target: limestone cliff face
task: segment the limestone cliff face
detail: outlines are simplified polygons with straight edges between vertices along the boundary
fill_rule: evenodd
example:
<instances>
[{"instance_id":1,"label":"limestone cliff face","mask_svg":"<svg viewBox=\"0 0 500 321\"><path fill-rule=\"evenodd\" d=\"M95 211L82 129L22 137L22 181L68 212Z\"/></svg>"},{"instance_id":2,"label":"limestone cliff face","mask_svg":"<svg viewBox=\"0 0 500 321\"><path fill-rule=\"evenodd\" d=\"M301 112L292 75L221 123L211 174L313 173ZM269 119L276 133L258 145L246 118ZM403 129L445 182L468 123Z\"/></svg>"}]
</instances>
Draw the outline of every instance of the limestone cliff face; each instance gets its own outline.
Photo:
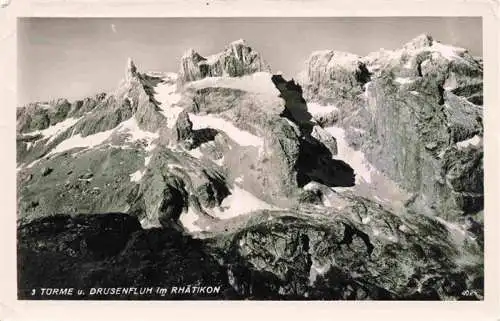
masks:
<instances>
[{"instance_id":1,"label":"limestone cliff face","mask_svg":"<svg viewBox=\"0 0 500 321\"><path fill-rule=\"evenodd\" d=\"M313 54L307 63L307 67L301 78L306 96L309 100L327 104L334 102L340 110L336 121L347 130L350 142L366 154L372 164L399 183L403 188L417 195L415 204L427 204L435 213L449 217L456 217L462 214L474 213L482 209L483 196L482 137L482 65L464 49L443 45L425 34L414 39L398 50L376 52L364 58L327 51ZM468 181L460 180L450 183L450 177L470 177Z\"/></svg>"},{"instance_id":2,"label":"limestone cliff face","mask_svg":"<svg viewBox=\"0 0 500 321\"><path fill-rule=\"evenodd\" d=\"M348 53L330 50L314 52L306 62L306 68L302 75L300 75L299 79L304 89L305 97L308 101L319 101L326 104L336 102L340 99L346 99L351 100L363 92L363 86L370 78L370 74L365 64L359 56Z\"/></svg>"},{"instance_id":3,"label":"limestone cliff face","mask_svg":"<svg viewBox=\"0 0 500 321\"><path fill-rule=\"evenodd\" d=\"M431 206L437 214L447 217L457 216L463 213L473 213L482 209L483 189L482 145L481 140L482 127L481 123L482 111L480 107L473 105L449 92L444 93L442 106L431 94L426 94L422 87L416 91L422 93L416 95L409 90L398 88L395 92L393 85L386 83L381 79L377 79L372 84L373 91L370 95L375 103L369 108L374 108L373 117L370 122L369 131L376 134L370 138L366 137L361 147L376 166L396 179L406 189L417 194L417 199ZM453 184L449 182L449 175L468 176L472 181ZM433 85L436 95L439 90L437 86ZM472 138L471 144L466 142Z\"/></svg>"},{"instance_id":4,"label":"limestone cliff face","mask_svg":"<svg viewBox=\"0 0 500 321\"><path fill-rule=\"evenodd\" d=\"M269 67L260 54L247 45L244 40L238 40L230 44L223 52L207 57L203 57L192 49L188 50L181 59L180 75L180 79L187 82L201 79L207 77L218 77L222 76L237 77L261 71L270 71Z\"/></svg>"}]
</instances>

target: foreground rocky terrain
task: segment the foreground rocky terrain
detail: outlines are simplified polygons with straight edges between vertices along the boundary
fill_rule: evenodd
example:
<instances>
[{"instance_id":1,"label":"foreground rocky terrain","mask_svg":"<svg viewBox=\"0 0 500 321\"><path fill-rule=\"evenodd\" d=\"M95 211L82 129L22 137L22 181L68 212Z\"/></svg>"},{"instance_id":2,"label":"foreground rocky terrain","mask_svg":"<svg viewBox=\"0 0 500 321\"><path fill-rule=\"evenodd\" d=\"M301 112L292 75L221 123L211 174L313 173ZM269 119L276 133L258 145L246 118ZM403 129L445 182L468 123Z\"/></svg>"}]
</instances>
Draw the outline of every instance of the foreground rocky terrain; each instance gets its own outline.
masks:
<instances>
[{"instance_id":1,"label":"foreground rocky terrain","mask_svg":"<svg viewBox=\"0 0 500 321\"><path fill-rule=\"evenodd\" d=\"M125 287L220 286L219 293L189 293L135 297L130 295L96 297L102 299L159 299L468 300L482 299L483 279L483 233L482 60L469 55L465 49L444 45L423 34L395 51L381 51L364 57L328 50L312 53L303 72L292 81L273 74L262 56L241 39L228 45L221 53L206 57L190 49L181 59L179 73L143 72L129 59L123 81L115 91L76 101L60 100L34 103L19 108L17 117L18 201L18 239L19 297L39 299L31 289L46 287ZM77 298L97 298L84 295Z\"/></svg>"}]
</instances>

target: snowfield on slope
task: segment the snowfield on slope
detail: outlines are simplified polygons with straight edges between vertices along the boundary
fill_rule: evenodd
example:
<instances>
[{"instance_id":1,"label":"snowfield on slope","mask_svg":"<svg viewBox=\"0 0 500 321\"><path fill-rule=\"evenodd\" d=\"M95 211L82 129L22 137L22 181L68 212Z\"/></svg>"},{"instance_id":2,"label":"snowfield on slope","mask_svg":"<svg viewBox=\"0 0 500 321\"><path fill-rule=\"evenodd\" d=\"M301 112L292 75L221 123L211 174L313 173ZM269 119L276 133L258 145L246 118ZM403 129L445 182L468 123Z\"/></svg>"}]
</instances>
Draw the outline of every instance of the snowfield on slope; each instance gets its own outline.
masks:
<instances>
[{"instance_id":1,"label":"snowfield on slope","mask_svg":"<svg viewBox=\"0 0 500 321\"><path fill-rule=\"evenodd\" d=\"M335 126L331 126L324 129L337 139L338 156L333 157L347 162L354 170L356 175L356 184L359 184L362 180L368 183L372 183L372 175L378 171L366 160L365 155L361 151L357 151L350 147L349 146L345 138L345 132L343 128Z\"/></svg>"},{"instance_id":2,"label":"snowfield on slope","mask_svg":"<svg viewBox=\"0 0 500 321\"><path fill-rule=\"evenodd\" d=\"M456 143L456 147L460 150L466 149L470 147L474 148L478 148L482 146L482 137L478 135L476 135L471 138L461 141L460 141Z\"/></svg>"},{"instance_id":3,"label":"snowfield on slope","mask_svg":"<svg viewBox=\"0 0 500 321\"><path fill-rule=\"evenodd\" d=\"M370 198L379 203L395 208L400 208L409 197L410 195L399 188L397 184L375 168L366 158L363 152L355 150L348 145L345 136L345 130L340 127L332 126L324 128L337 140L338 153L334 158L344 161L353 168L355 175L355 186L351 187L334 187L333 190L340 192L345 190L354 192L358 195ZM329 200L332 205L337 201Z\"/></svg>"},{"instance_id":4,"label":"snowfield on slope","mask_svg":"<svg viewBox=\"0 0 500 321\"><path fill-rule=\"evenodd\" d=\"M319 116L339 111L338 107L334 105L322 105L318 103L312 102L308 103L307 102L307 107L308 111L313 117L315 116Z\"/></svg>"},{"instance_id":5,"label":"snowfield on slope","mask_svg":"<svg viewBox=\"0 0 500 321\"><path fill-rule=\"evenodd\" d=\"M187 87L195 88L198 89L210 87L217 87L234 89L238 89L244 91L269 95L277 97L280 95L279 91L271 80L272 74L267 72L258 72L251 74L238 77L209 77L186 84Z\"/></svg>"},{"instance_id":6,"label":"snowfield on slope","mask_svg":"<svg viewBox=\"0 0 500 321\"><path fill-rule=\"evenodd\" d=\"M212 212L214 216L223 219L227 219L246 214L256 211L261 210L271 210L275 208L273 206L261 200L249 192L236 185L230 190L231 194L225 198L219 207L214 208Z\"/></svg>"},{"instance_id":7,"label":"snowfield on slope","mask_svg":"<svg viewBox=\"0 0 500 321\"><path fill-rule=\"evenodd\" d=\"M199 218L199 214L195 212L193 208L189 205L188 211L181 214L179 218L179 221L183 227L187 229L191 233L195 232L199 232L203 230L196 224L196 222Z\"/></svg>"},{"instance_id":8,"label":"snowfield on slope","mask_svg":"<svg viewBox=\"0 0 500 321\"><path fill-rule=\"evenodd\" d=\"M175 105L181 100L181 94L177 92L177 84L171 81L167 81L160 84L155 87L155 93L156 91L155 99L160 103L159 107L162 114L166 117L167 121L167 128L173 128L177 119L179 115L184 109Z\"/></svg>"},{"instance_id":9,"label":"snowfield on slope","mask_svg":"<svg viewBox=\"0 0 500 321\"><path fill-rule=\"evenodd\" d=\"M82 137L81 134L73 135L59 144L53 149L52 149L48 155L52 155L58 153L67 151L76 148L92 148L100 145L106 142L114 134L127 134L126 142L132 142L141 140L147 142L147 150L151 145L152 141L158 138L159 134L145 131L140 129L134 117L131 117L114 128L109 130Z\"/></svg>"},{"instance_id":10,"label":"snowfield on slope","mask_svg":"<svg viewBox=\"0 0 500 321\"><path fill-rule=\"evenodd\" d=\"M189 113L189 117L193 124L193 129L196 130L206 128L212 128L226 133L230 138L236 142L241 146L249 146L262 147L264 143L263 139L247 131L242 130L235 126L231 122L215 116L211 115L198 115Z\"/></svg>"},{"instance_id":11,"label":"snowfield on slope","mask_svg":"<svg viewBox=\"0 0 500 321\"><path fill-rule=\"evenodd\" d=\"M212 209L203 209L212 216L222 220L226 220L241 216L245 216L257 211L264 210L280 210L278 208L256 197L256 196L237 185L233 185L235 186L230 190L231 194L224 199L219 207L215 207ZM210 229L210 223L205 222L202 224L196 224L200 217L200 215L190 206L187 212L182 213L179 220L181 223L188 231L193 232L206 231Z\"/></svg>"},{"instance_id":12,"label":"snowfield on slope","mask_svg":"<svg viewBox=\"0 0 500 321\"><path fill-rule=\"evenodd\" d=\"M65 131L71 127L84 117L80 117L78 118L68 118L63 121L57 123L45 129L41 130L37 130L25 133L23 133L23 136L30 136L41 135L45 138L49 138L47 144L53 141L57 136Z\"/></svg>"}]
</instances>

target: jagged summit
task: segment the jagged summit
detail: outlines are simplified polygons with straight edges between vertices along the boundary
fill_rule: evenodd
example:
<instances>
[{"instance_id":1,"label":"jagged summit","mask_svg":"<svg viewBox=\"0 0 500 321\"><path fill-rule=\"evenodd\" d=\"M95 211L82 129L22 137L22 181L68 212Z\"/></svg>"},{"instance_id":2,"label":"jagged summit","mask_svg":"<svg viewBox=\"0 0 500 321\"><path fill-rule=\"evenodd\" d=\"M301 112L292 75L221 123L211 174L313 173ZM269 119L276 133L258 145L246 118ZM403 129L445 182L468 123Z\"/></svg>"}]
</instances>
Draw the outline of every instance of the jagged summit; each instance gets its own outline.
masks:
<instances>
[{"instance_id":1,"label":"jagged summit","mask_svg":"<svg viewBox=\"0 0 500 321\"><path fill-rule=\"evenodd\" d=\"M357 67L360 62L362 58L358 55L346 52L333 50L320 50L312 52L308 59L308 64L312 63L316 63L320 62L322 64L334 64L340 66L344 66Z\"/></svg>"},{"instance_id":2,"label":"jagged summit","mask_svg":"<svg viewBox=\"0 0 500 321\"><path fill-rule=\"evenodd\" d=\"M222 76L237 77L261 71L270 71L269 67L258 52L254 51L244 39L238 39L228 44L223 51L206 57L202 56L193 49L187 50L181 58L180 75L180 79L186 82L197 80L207 77L220 77Z\"/></svg>"},{"instance_id":3,"label":"jagged summit","mask_svg":"<svg viewBox=\"0 0 500 321\"><path fill-rule=\"evenodd\" d=\"M434 38L432 35L423 33L419 35L408 42L404 44L402 48L405 50L417 50L434 49L435 51L442 50L446 50L445 47L449 51L455 51L462 52L466 51L466 49L452 45L448 44L444 44L440 41Z\"/></svg>"},{"instance_id":4,"label":"jagged summit","mask_svg":"<svg viewBox=\"0 0 500 321\"><path fill-rule=\"evenodd\" d=\"M234 47L239 47L243 46L245 47L249 47L247 41L243 39L239 39L231 42L227 45L226 44L225 50L230 50ZM190 48L186 50L182 56L182 58L187 58L195 56L199 56L200 57L204 60L208 60L208 59L202 56L193 48ZM223 52L220 52L220 53L212 55L210 56L214 56L219 55Z\"/></svg>"},{"instance_id":5,"label":"jagged summit","mask_svg":"<svg viewBox=\"0 0 500 321\"><path fill-rule=\"evenodd\" d=\"M181 59L192 58L196 57L197 59L202 60L207 60L203 57L196 51L192 48L189 48L189 49L185 51Z\"/></svg>"},{"instance_id":6,"label":"jagged summit","mask_svg":"<svg viewBox=\"0 0 500 321\"><path fill-rule=\"evenodd\" d=\"M434 40L432 36L428 34L421 34L414 38L408 42L402 47L405 49L418 49L432 46L434 42Z\"/></svg>"},{"instance_id":7,"label":"jagged summit","mask_svg":"<svg viewBox=\"0 0 500 321\"><path fill-rule=\"evenodd\" d=\"M137 68L132 58L130 56L127 60L126 69L126 79L129 80L137 75Z\"/></svg>"},{"instance_id":8,"label":"jagged summit","mask_svg":"<svg viewBox=\"0 0 500 321\"><path fill-rule=\"evenodd\" d=\"M246 40L245 40L241 38L237 40L231 42L230 45L247 45L247 44Z\"/></svg>"}]
</instances>

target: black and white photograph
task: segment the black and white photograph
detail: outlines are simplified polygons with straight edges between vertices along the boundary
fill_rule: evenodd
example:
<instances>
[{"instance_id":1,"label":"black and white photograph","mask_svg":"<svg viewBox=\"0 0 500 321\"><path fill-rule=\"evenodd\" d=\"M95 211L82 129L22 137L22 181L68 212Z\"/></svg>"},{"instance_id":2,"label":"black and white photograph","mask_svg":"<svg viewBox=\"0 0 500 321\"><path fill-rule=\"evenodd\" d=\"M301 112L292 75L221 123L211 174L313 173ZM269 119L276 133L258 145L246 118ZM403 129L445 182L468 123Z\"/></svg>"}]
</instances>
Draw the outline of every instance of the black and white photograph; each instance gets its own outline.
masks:
<instances>
[{"instance_id":1,"label":"black and white photograph","mask_svg":"<svg viewBox=\"0 0 500 321\"><path fill-rule=\"evenodd\" d=\"M347 300L432 301L484 301L484 246L483 95L483 22L481 17L393 17L173 17L166 18L122 17L17 17L17 87L16 138L17 214L17 296L19 300L246 300L343 301Z\"/></svg>"}]
</instances>

